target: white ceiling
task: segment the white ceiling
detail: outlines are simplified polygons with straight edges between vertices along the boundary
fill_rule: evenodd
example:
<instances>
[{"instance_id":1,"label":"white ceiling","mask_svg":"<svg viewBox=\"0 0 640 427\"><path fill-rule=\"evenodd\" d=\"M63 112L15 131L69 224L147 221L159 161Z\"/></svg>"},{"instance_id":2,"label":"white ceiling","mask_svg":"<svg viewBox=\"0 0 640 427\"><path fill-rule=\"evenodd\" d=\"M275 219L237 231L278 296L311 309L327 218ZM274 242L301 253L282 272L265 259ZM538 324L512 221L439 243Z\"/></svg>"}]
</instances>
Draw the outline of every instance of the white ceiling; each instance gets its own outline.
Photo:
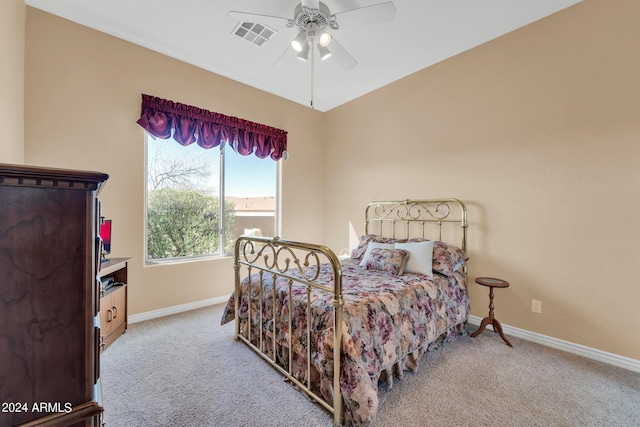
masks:
<instances>
[{"instance_id":1,"label":"white ceiling","mask_svg":"<svg viewBox=\"0 0 640 427\"><path fill-rule=\"evenodd\" d=\"M309 107L311 99L311 64L298 60L290 48L276 70L273 66L298 32L295 28L274 28L279 31L271 40L259 47L233 34L238 21L228 17L227 12L231 10L292 18L296 0L55 0L24 0L28 5L117 37ZM369 25L365 22L356 28L341 28L331 33L358 62L357 68L345 72L333 60L316 61L313 97L315 110L326 111L417 71L575 4L582 0L394 0L396 15L392 23ZM376 4L384 0L323 0L333 13Z\"/></svg>"}]
</instances>

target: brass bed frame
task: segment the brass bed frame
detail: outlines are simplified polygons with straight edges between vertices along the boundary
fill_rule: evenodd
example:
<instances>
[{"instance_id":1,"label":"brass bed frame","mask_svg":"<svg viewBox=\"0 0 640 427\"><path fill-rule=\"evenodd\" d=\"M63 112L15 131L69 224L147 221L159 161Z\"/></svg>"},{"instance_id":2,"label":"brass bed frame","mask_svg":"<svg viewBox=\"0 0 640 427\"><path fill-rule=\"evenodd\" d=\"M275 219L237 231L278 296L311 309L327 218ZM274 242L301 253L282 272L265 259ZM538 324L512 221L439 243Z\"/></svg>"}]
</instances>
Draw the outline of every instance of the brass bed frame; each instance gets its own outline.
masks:
<instances>
[{"instance_id":1,"label":"brass bed frame","mask_svg":"<svg viewBox=\"0 0 640 427\"><path fill-rule=\"evenodd\" d=\"M342 269L338 258L333 251L326 246L280 239L276 237L240 236L236 241L234 258L235 280L235 338L244 342L303 392L332 413L334 426L342 425L343 401L340 385L342 339L342 310L344 303L342 292ZM303 383L292 374L292 362L293 352L291 334L289 334L288 351L289 358L288 369L276 362L276 338L272 339L271 355L267 352L263 331L263 304L258 305L260 323L258 345L252 344L251 325L247 328L247 338L241 334L239 313L242 266L247 270L246 277L251 277L255 269L258 274L258 289L260 301L263 301L262 284L265 273L272 276L274 284L277 278L287 279L290 294L294 282L305 285L307 292L307 316L310 316L310 296L312 288L333 294L334 307L333 354L333 402L329 402L312 391L311 376L311 345L306 345L307 380ZM388 201L370 202L365 209L365 234L374 233L396 238L422 237L443 240L443 226L452 226L460 228L454 233L460 239L449 239L449 243L454 244L465 252L467 248L467 207L459 199L445 199ZM334 279L332 288L317 282L321 263L331 263ZM289 332L292 321L291 297L289 299ZM307 322L307 343L310 343L311 322ZM252 320L251 304L248 304L248 323ZM466 282L467 268L465 264L462 269ZM253 293L251 279L249 279L249 293ZM297 270L298 275L291 275L289 269ZM276 318L274 302L272 318ZM378 224L377 230L371 229L374 224ZM273 288L275 302L275 285Z\"/></svg>"}]
</instances>

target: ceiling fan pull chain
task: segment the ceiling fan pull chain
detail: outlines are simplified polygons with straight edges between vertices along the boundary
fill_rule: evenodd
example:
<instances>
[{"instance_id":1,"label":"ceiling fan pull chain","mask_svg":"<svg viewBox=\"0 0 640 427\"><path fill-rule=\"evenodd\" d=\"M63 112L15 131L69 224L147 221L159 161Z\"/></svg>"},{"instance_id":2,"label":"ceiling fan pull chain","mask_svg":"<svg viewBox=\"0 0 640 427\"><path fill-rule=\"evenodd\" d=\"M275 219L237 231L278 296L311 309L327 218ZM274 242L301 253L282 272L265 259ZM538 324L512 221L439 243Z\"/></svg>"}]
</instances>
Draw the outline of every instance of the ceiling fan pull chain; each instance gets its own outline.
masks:
<instances>
[{"instance_id":1,"label":"ceiling fan pull chain","mask_svg":"<svg viewBox=\"0 0 640 427\"><path fill-rule=\"evenodd\" d=\"M314 106L313 104L314 100L314 92L315 70L315 53L313 48L312 46L311 53L311 68L311 83L310 106L313 110Z\"/></svg>"}]
</instances>

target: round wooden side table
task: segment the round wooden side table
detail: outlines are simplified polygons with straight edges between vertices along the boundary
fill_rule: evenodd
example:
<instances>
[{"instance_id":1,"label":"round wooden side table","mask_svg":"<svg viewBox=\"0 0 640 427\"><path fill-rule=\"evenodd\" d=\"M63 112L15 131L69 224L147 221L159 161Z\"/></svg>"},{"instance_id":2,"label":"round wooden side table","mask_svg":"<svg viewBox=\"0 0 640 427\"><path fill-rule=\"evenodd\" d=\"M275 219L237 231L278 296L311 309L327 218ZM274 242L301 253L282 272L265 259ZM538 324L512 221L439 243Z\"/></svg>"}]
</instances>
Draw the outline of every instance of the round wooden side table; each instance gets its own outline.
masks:
<instances>
[{"instance_id":1,"label":"round wooden side table","mask_svg":"<svg viewBox=\"0 0 640 427\"><path fill-rule=\"evenodd\" d=\"M470 337L475 337L482 333L487 325L491 324L496 332L498 332L500 336L508 346L513 347L503 333L501 325L498 320L494 316L494 305L493 301L494 297L494 288L505 288L509 286L508 282L501 279L488 277L479 277L474 280L479 284L490 288L489 299L490 297L489 311L489 315L483 319L478 329Z\"/></svg>"}]
</instances>

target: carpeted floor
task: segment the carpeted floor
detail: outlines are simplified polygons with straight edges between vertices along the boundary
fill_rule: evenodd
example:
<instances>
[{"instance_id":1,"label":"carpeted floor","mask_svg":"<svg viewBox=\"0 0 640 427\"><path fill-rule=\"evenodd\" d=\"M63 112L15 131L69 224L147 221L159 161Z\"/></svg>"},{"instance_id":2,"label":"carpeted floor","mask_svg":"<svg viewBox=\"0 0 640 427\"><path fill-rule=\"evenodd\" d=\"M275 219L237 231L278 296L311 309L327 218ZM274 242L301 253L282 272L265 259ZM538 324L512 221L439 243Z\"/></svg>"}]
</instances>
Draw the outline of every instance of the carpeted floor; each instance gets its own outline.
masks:
<instances>
[{"instance_id":1,"label":"carpeted floor","mask_svg":"<svg viewBox=\"0 0 640 427\"><path fill-rule=\"evenodd\" d=\"M462 337L426 355L416 373L409 373L383 397L378 414L370 427L444 426L640 426L640 374L512 337L513 349L505 345L496 333L487 330L477 338ZM332 426L332 416L318 405L310 401L282 379L280 375L243 344L233 339L233 324L219 326L223 304L135 324L101 355L101 373L106 427L183 426Z\"/></svg>"}]
</instances>

